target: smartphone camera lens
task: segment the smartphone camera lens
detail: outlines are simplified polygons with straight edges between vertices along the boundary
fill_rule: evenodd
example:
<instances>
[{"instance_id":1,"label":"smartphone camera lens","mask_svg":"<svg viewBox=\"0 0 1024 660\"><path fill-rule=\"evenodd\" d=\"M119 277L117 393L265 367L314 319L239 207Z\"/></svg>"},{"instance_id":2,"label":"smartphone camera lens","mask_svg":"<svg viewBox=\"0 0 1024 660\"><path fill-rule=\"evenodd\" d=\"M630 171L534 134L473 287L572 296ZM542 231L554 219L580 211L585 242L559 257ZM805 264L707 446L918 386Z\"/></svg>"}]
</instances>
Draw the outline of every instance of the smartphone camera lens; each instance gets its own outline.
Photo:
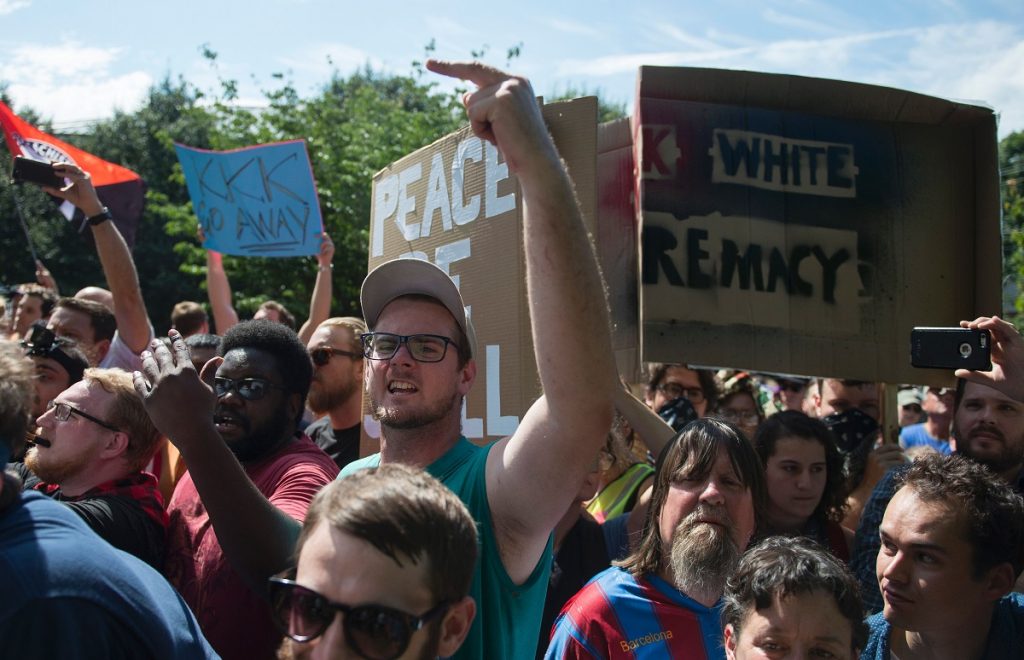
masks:
<instances>
[{"instance_id":1,"label":"smartphone camera lens","mask_svg":"<svg viewBox=\"0 0 1024 660\"><path fill-rule=\"evenodd\" d=\"M959 345L959 350L961 357L966 359L972 354L973 350L972 346L969 343L965 342Z\"/></svg>"}]
</instances>

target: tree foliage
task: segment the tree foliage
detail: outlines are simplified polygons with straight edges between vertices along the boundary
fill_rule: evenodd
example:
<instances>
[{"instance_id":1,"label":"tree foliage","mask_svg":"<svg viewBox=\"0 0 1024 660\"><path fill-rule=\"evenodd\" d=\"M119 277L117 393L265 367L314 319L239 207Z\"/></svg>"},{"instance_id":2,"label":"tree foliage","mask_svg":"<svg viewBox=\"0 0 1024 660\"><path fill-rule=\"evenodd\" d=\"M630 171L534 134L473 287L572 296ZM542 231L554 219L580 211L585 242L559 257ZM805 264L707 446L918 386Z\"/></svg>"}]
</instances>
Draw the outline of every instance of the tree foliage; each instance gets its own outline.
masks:
<instances>
[{"instance_id":1,"label":"tree foliage","mask_svg":"<svg viewBox=\"0 0 1024 660\"><path fill-rule=\"evenodd\" d=\"M1000 184L1003 221L1004 276L1004 291L1008 293L1009 303L1003 312L1019 327L1024 318L1024 131L1018 131L1010 134L1000 142L999 153Z\"/></svg>"},{"instance_id":2,"label":"tree foliage","mask_svg":"<svg viewBox=\"0 0 1024 660\"><path fill-rule=\"evenodd\" d=\"M263 92L265 106L255 110L237 105L237 83L223 80L217 93L205 93L184 80L167 78L151 89L145 105L133 113L119 113L83 134L61 137L77 146L140 173L147 183L146 207L139 229L134 255L150 316L158 332L168 328L170 308L178 301L187 299L205 302L205 253L196 240L197 224L173 145L177 142L200 148L223 149L300 138L306 141L316 181L325 228L336 244L332 313L359 314L358 288L366 269L372 175L391 162L457 128L463 122L456 95L440 94L421 74L391 75L365 68L345 77L336 72L316 93L304 98L283 75L272 75L275 86ZM0 224L0 257L4 284L31 281L34 276L23 233L16 219L15 194L40 255L66 293L104 281L93 249L79 238L45 195L28 185L15 190L7 185L0 189L0 213L11 220ZM231 280L235 306L243 318L268 299L277 299L304 319L317 272L313 257L276 259L225 257L225 266ZM29 109L14 108L20 115L52 133ZM216 53L206 48L206 57L215 65Z\"/></svg>"}]
</instances>

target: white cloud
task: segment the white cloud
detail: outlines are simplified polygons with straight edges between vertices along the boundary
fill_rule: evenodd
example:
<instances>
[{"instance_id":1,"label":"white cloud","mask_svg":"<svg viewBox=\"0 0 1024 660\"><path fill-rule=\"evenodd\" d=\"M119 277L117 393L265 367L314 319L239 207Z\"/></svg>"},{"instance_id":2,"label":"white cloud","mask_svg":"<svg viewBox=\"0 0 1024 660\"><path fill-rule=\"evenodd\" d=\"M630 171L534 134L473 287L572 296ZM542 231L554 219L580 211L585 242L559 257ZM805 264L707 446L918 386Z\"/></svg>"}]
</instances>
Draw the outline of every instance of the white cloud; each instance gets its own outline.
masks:
<instances>
[{"instance_id":1,"label":"white cloud","mask_svg":"<svg viewBox=\"0 0 1024 660\"><path fill-rule=\"evenodd\" d=\"M836 26L804 17L781 13L773 9L766 9L761 14L762 19L766 22L806 32L835 35L839 31Z\"/></svg>"},{"instance_id":2,"label":"white cloud","mask_svg":"<svg viewBox=\"0 0 1024 660\"><path fill-rule=\"evenodd\" d=\"M10 94L19 106L31 107L46 117L50 117L59 122L82 121L110 116L114 109L134 110L144 98L153 82L150 74L140 71L112 74L110 69L121 57L121 49L115 47L105 48L83 46L73 41L65 41L56 45L22 44L11 49L7 58L0 56L0 78L8 81Z\"/></svg>"},{"instance_id":3,"label":"white cloud","mask_svg":"<svg viewBox=\"0 0 1024 660\"><path fill-rule=\"evenodd\" d=\"M31 3L27 0L0 0L0 15L6 15L23 8L28 7Z\"/></svg>"},{"instance_id":4,"label":"white cloud","mask_svg":"<svg viewBox=\"0 0 1024 660\"><path fill-rule=\"evenodd\" d=\"M594 38L602 38L602 34L600 30L583 23L555 18L550 18L545 21L547 26L559 32Z\"/></svg>"},{"instance_id":5,"label":"white cloud","mask_svg":"<svg viewBox=\"0 0 1024 660\"><path fill-rule=\"evenodd\" d=\"M375 69L380 69L384 67L383 61L358 48L339 43L322 43L309 46L293 56L282 57L280 61L285 65L297 71L313 74L319 79L325 80L336 70L343 72L350 72L368 63Z\"/></svg>"}]
</instances>

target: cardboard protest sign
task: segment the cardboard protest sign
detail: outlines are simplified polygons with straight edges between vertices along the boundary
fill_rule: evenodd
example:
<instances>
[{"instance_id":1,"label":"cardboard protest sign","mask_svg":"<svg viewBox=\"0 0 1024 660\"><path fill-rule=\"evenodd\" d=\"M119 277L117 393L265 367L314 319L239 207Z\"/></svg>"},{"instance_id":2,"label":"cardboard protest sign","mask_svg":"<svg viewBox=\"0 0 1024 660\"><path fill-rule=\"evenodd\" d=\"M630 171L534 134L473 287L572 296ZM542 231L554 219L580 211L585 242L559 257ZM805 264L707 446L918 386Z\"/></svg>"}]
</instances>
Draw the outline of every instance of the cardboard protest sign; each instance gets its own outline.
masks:
<instances>
[{"instance_id":1,"label":"cardboard protest sign","mask_svg":"<svg viewBox=\"0 0 1024 660\"><path fill-rule=\"evenodd\" d=\"M755 370L894 382L945 382L951 374L910 368L909 335L914 325L945 326L1000 310L1000 248L995 119L991 110L896 90L844 82L747 72L641 67L634 130L642 234L640 263L644 359L739 367Z\"/></svg>"},{"instance_id":2,"label":"cardboard protest sign","mask_svg":"<svg viewBox=\"0 0 1024 660\"><path fill-rule=\"evenodd\" d=\"M459 287L477 332L477 377L463 410L463 434L474 441L494 440L512 433L530 404L540 395L527 308L522 232L523 202L518 184L495 146L474 136L467 127L407 156L376 174L373 184L369 255L369 270L394 257L414 256L432 261L448 272ZM593 229L597 99L585 98L542 106L544 118L574 181L586 224ZM368 416L364 421L364 432L379 436L379 428Z\"/></svg>"},{"instance_id":3,"label":"cardboard protest sign","mask_svg":"<svg viewBox=\"0 0 1024 660\"><path fill-rule=\"evenodd\" d=\"M312 255L318 253L323 224L314 180L304 141L296 140L220 152L198 149L179 144L175 148L184 173L194 212L206 237L204 247L221 253L246 256L283 257Z\"/></svg>"}]
</instances>

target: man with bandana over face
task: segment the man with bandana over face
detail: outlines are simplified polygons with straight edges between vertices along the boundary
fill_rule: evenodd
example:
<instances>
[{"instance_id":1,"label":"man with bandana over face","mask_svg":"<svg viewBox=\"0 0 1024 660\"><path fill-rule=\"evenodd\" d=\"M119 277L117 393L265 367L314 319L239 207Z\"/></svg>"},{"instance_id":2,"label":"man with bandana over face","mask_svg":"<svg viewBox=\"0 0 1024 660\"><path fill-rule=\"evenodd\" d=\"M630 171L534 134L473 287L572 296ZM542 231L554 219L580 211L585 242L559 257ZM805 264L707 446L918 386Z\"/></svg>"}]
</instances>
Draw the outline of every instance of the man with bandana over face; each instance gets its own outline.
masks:
<instances>
[{"instance_id":1,"label":"man with bandana over face","mask_svg":"<svg viewBox=\"0 0 1024 660\"><path fill-rule=\"evenodd\" d=\"M251 482L272 505L301 523L315 494L334 479L339 470L333 461L306 436L297 433L312 375L310 356L294 332L283 325L267 320L254 320L235 325L225 334L217 356L205 365L202 375L217 395L213 421L221 438L237 459ZM170 523L165 574L195 613L211 645L225 658L271 658L282 637L274 626L268 602L237 573L225 556L190 474L186 472L177 486L169 506Z\"/></svg>"}]
</instances>

